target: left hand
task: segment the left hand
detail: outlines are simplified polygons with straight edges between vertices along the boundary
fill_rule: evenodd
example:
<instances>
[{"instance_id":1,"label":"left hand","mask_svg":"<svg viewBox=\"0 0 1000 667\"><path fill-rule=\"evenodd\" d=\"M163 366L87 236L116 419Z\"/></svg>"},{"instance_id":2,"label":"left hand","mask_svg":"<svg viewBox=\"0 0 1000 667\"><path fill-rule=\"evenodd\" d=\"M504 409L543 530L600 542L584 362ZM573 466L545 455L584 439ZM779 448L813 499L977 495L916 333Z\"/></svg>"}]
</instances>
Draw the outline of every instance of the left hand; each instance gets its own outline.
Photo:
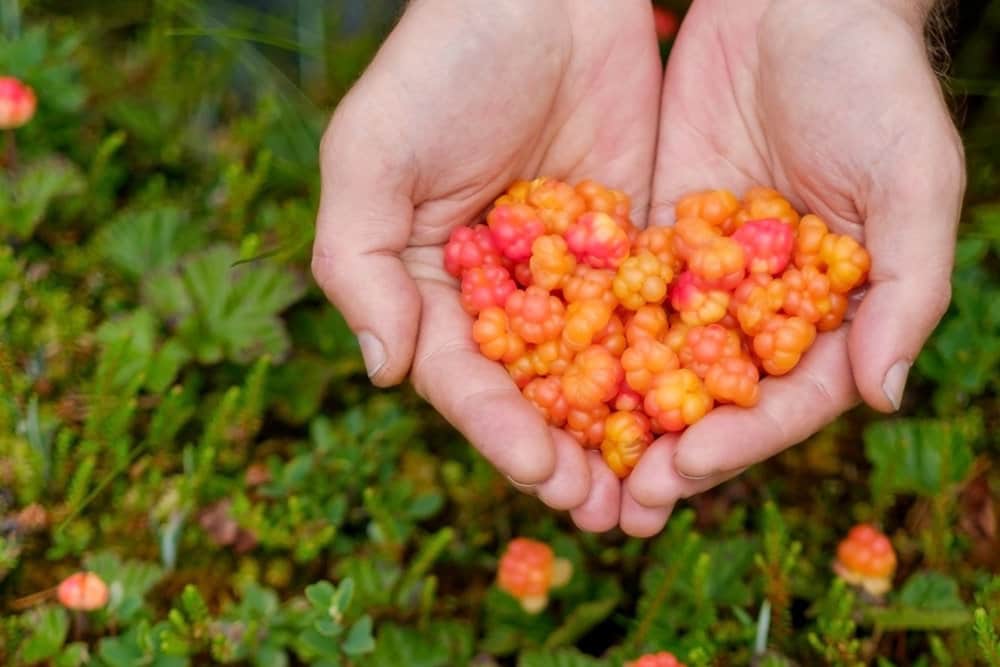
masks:
<instances>
[{"instance_id":1,"label":"left hand","mask_svg":"<svg viewBox=\"0 0 1000 667\"><path fill-rule=\"evenodd\" d=\"M762 381L759 405L750 410L728 407L717 409L679 436L663 436L649 448L623 487L620 524L626 533L646 537L662 529L676 501L707 489L805 439L861 400L886 413L899 408L908 369L949 304L954 243L965 183L963 149L925 50L923 29L930 3L900 0L695 0L672 51L664 84L651 224L671 224L675 200L688 191L723 187L738 193L753 185L770 185L789 197L799 211L817 213L834 231L862 238L873 259L868 288L851 323L820 337L794 373Z\"/></svg>"}]
</instances>

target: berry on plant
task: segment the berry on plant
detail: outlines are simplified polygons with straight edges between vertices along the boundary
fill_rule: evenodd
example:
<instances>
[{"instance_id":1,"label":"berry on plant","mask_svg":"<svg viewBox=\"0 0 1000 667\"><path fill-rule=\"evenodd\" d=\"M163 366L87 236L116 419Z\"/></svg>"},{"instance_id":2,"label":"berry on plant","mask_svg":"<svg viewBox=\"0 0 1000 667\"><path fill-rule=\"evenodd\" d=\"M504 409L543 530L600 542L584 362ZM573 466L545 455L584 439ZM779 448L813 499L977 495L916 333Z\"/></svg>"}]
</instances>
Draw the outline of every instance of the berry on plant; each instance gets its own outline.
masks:
<instances>
[{"instance_id":1,"label":"berry on plant","mask_svg":"<svg viewBox=\"0 0 1000 667\"><path fill-rule=\"evenodd\" d=\"M886 535L870 524L860 524L853 527L838 546L834 570L838 575L849 583L860 586L873 595L882 595L888 591L897 565L897 558L891 543Z\"/></svg>"},{"instance_id":2,"label":"berry on plant","mask_svg":"<svg viewBox=\"0 0 1000 667\"><path fill-rule=\"evenodd\" d=\"M16 78L3 75L0 79L0 130L14 129L25 125L34 115L37 102L33 89Z\"/></svg>"},{"instance_id":3,"label":"berry on plant","mask_svg":"<svg viewBox=\"0 0 1000 667\"><path fill-rule=\"evenodd\" d=\"M497 577L497 584L499 588L519 600L524 611L533 614L541 612L547 604L550 589L559 587L566 584L572 576L572 567L568 560L557 558L548 544L532 539L519 537L510 542L500 559Z\"/></svg>"},{"instance_id":4,"label":"berry on plant","mask_svg":"<svg viewBox=\"0 0 1000 667\"><path fill-rule=\"evenodd\" d=\"M486 265L465 270L462 275L461 286L461 302L464 309L471 315L475 316L482 310L489 307L504 307L510 295L516 291L517 287L507 270L501 266L495 265Z\"/></svg>"},{"instance_id":5,"label":"berry on plant","mask_svg":"<svg viewBox=\"0 0 1000 667\"><path fill-rule=\"evenodd\" d=\"M645 655L633 661L625 663L625 667L686 667L671 653L663 651L658 653Z\"/></svg>"},{"instance_id":6,"label":"berry on plant","mask_svg":"<svg viewBox=\"0 0 1000 667\"><path fill-rule=\"evenodd\" d=\"M638 461L641 455L652 441L649 419L640 412L616 412L607 418L604 428L604 437L601 447L602 457L612 471L620 478L627 477Z\"/></svg>"},{"instance_id":7,"label":"berry on plant","mask_svg":"<svg viewBox=\"0 0 1000 667\"><path fill-rule=\"evenodd\" d=\"M528 343L538 344L557 339L563 331L565 319L565 309L561 300L539 287L531 287L516 291L507 298L505 308L509 321L510 329Z\"/></svg>"},{"instance_id":8,"label":"berry on plant","mask_svg":"<svg viewBox=\"0 0 1000 667\"><path fill-rule=\"evenodd\" d=\"M62 581L58 586L56 594L58 601L66 608L75 611L92 611L103 608L109 601L109 590L107 585L97 573L82 571L71 575Z\"/></svg>"}]
</instances>

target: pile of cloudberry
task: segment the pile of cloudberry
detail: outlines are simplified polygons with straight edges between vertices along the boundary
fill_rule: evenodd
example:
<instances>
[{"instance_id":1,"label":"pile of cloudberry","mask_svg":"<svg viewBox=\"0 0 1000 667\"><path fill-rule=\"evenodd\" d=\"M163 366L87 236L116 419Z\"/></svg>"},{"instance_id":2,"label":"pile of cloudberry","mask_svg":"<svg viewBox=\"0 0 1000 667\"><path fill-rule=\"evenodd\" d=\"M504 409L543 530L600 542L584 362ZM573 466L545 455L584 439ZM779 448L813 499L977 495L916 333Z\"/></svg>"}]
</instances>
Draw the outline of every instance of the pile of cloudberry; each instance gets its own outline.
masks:
<instances>
[{"instance_id":1,"label":"pile of cloudberry","mask_svg":"<svg viewBox=\"0 0 1000 667\"><path fill-rule=\"evenodd\" d=\"M486 224L455 228L445 248L444 267L461 281L461 304L475 319L471 333L485 357L503 363L523 393L553 426L563 427L585 447L600 448L609 467L621 477L627 476L656 434L681 431L706 415L716 405L755 406L762 375L784 375L795 367L818 334L841 326L848 304L848 293L865 281L871 263L867 251L852 237L831 232L817 215L800 216L779 192L761 187L750 189L741 200L725 189L694 193L676 203L676 224L639 230L631 223L629 196L589 180L573 186L555 179L515 182L487 213Z\"/></svg>"}]
</instances>

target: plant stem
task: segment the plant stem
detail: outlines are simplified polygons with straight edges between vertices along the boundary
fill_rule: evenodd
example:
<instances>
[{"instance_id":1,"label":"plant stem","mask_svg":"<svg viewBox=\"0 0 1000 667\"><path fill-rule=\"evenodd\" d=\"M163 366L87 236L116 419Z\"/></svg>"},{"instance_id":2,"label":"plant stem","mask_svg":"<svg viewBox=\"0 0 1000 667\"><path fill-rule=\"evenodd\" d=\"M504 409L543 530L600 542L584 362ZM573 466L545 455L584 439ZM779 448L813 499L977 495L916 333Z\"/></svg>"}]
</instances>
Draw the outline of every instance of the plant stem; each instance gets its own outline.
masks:
<instances>
[{"instance_id":1,"label":"plant stem","mask_svg":"<svg viewBox=\"0 0 1000 667\"><path fill-rule=\"evenodd\" d=\"M6 132L3 163L10 172L16 171L17 166L17 155L15 134L13 129L8 129Z\"/></svg>"}]
</instances>

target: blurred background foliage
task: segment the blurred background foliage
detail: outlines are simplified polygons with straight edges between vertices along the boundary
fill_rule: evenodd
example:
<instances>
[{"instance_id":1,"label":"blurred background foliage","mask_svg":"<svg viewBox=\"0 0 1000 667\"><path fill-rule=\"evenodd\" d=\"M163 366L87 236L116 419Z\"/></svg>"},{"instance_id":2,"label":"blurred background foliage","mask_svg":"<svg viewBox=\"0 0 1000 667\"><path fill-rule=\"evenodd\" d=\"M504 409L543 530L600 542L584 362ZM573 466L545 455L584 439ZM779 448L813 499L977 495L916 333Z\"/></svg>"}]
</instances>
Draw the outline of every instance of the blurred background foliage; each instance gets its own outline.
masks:
<instances>
[{"instance_id":1,"label":"blurred background foliage","mask_svg":"<svg viewBox=\"0 0 1000 667\"><path fill-rule=\"evenodd\" d=\"M407 388L377 392L368 385L354 339L307 275L318 182L316 154L323 123L398 17L399 1L265 2L0 0L0 73L22 77L39 95L38 114L17 136L17 160L0 174L0 663L109 666L215 664L587 667L619 664L649 650L671 650L690 665L1000 665L1000 538L997 534L1000 331L1000 2L962 2L949 40L953 63L947 83L966 140L970 179L954 278L954 304L916 365L902 413L888 419L861 407L788 453L681 507L662 536L648 541L580 534L569 521L516 492ZM517 534L543 539L574 564L574 577L539 616L530 616L493 585L498 555ZM901 561L894 592L874 600L837 582L830 569L836 542L857 521L874 521L890 534ZM109 603L97 613L68 612L54 601L52 587L81 568L95 571L110 585ZM662 3L681 15L685 2Z\"/></svg>"}]
</instances>

